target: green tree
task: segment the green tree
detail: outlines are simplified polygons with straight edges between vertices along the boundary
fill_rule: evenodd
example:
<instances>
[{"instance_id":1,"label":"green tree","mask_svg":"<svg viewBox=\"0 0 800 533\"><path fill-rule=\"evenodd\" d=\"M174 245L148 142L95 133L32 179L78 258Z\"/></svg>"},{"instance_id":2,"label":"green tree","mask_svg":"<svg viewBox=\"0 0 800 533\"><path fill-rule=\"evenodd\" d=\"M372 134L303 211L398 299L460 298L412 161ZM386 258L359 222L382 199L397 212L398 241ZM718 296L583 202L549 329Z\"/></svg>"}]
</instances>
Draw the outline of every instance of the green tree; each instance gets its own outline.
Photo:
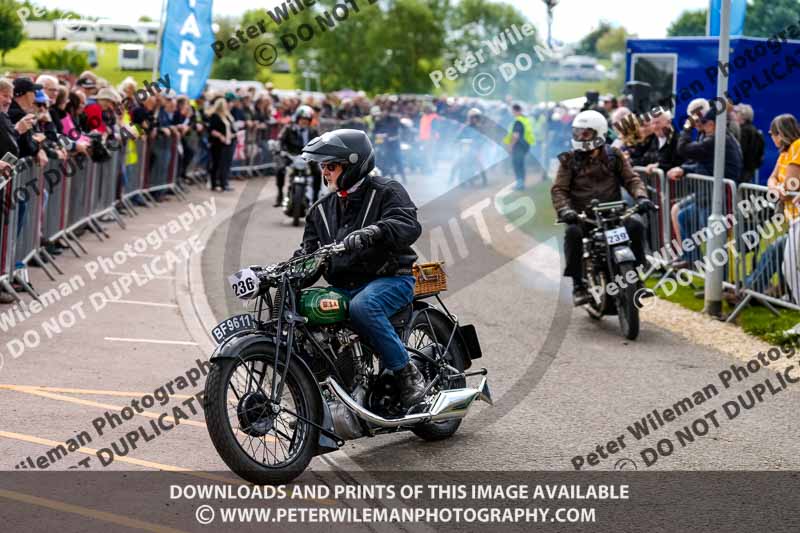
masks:
<instances>
[{"instance_id":1,"label":"green tree","mask_svg":"<svg viewBox=\"0 0 800 533\"><path fill-rule=\"evenodd\" d=\"M138 22L153 22L153 19L150 17L146 15L143 15L138 18Z\"/></svg>"},{"instance_id":2,"label":"green tree","mask_svg":"<svg viewBox=\"0 0 800 533\"><path fill-rule=\"evenodd\" d=\"M274 40L283 59L287 54L282 43L295 44L290 54L297 60L315 61L318 66L322 90L326 91L350 87L374 93L387 92L430 92L430 81L428 74L443 52L445 29L440 14L431 9L431 2L420 0L394 0L390 2L370 4L359 2L359 12L350 9L348 16L331 28L320 22L337 2L333 0L319 0L312 9L308 9L277 27L269 25L276 35ZM313 28L313 36L305 41L292 39L301 23ZM298 69L295 73L298 84L303 84L302 71Z\"/></svg>"},{"instance_id":3,"label":"green tree","mask_svg":"<svg viewBox=\"0 0 800 533\"><path fill-rule=\"evenodd\" d=\"M745 35L753 37L769 37L785 29L788 24L797 20L797 16L800 11L800 0L753 0L747 7L745 27L744 31Z\"/></svg>"},{"instance_id":4,"label":"green tree","mask_svg":"<svg viewBox=\"0 0 800 533\"><path fill-rule=\"evenodd\" d=\"M253 58L252 43L248 42L234 50L227 47L222 51L222 57L215 59L212 67L211 78L222 79L250 80L256 78L257 66ZM236 20L232 18L220 17L214 21L219 25L219 29L215 35L215 40L226 42L231 38L235 37L235 32L239 26Z\"/></svg>"},{"instance_id":5,"label":"green tree","mask_svg":"<svg viewBox=\"0 0 800 533\"><path fill-rule=\"evenodd\" d=\"M629 36L624 27L620 27L609 30L597 40L596 47L597 55L603 57L610 57L613 52L624 52L625 48L626 40Z\"/></svg>"},{"instance_id":6,"label":"green tree","mask_svg":"<svg viewBox=\"0 0 800 533\"><path fill-rule=\"evenodd\" d=\"M668 37L687 36L705 36L707 23L708 9L700 9L698 10L688 10L683 12L669 27L667 33Z\"/></svg>"},{"instance_id":7,"label":"green tree","mask_svg":"<svg viewBox=\"0 0 800 533\"><path fill-rule=\"evenodd\" d=\"M23 24L16 12L17 8L16 2L12 0L0 0L0 31L0 64L5 65L5 57L7 52L19 46L23 39L24 35Z\"/></svg>"},{"instance_id":8,"label":"green tree","mask_svg":"<svg viewBox=\"0 0 800 533\"><path fill-rule=\"evenodd\" d=\"M522 27L529 22L514 6L490 0L463 0L453 7L448 19L447 33L449 37L443 67L451 66L456 59L462 58L469 52L475 53L480 51L486 60L480 67L461 75L460 93L475 96L472 80L480 71L492 74L497 79L497 86L491 96L496 99L508 95L525 98L530 98L536 82L542 70L542 62L535 50L535 46L541 46L535 27L533 33L518 40L512 28L516 26L518 32L522 33ZM528 70L517 70L516 75L506 84L498 74L501 64L508 63L513 64L522 54L526 54L530 59L531 66L522 59L519 65L530 66ZM515 38L509 38L509 34Z\"/></svg>"},{"instance_id":9,"label":"green tree","mask_svg":"<svg viewBox=\"0 0 800 533\"><path fill-rule=\"evenodd\" d=\"M600 38L613 28L610 23L604 20L601 20L598 27L585 36L579 43L576 49L576 54L593 56L597 55L597 43Z\"/></svg>"}]
</instances>

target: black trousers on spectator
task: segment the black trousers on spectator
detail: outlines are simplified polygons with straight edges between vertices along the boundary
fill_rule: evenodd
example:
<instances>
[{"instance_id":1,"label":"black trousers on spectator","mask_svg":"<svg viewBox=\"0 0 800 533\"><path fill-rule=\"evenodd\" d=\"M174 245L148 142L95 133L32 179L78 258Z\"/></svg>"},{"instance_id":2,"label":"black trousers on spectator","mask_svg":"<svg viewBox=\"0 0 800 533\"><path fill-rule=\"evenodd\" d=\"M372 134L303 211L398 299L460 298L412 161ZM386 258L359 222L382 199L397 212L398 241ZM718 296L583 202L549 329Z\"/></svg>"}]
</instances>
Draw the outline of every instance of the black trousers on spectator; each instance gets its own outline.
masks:
<instances>
[{"instance_id":1,"label":"black trousers on spectator","mask_svg":"<svg viewBox=\"0 0 800 533\"><path fill-rule=\"evenodd\" d=\"M218 187L218 177L219 173L218 170L222 164L222 153L225 145L212 141L210 145L210 164L209 173L212 189Z\"/></svg>"},{"instance_id":2,"label":"black trousers on spectator","mask_svg":"<svg viewBox=\"0 0 800 533\"><path fill-rule=\"evenodd\" d=\"M225 145L219 142L212 141L210 147L211 163L209 172L211 181L212 188L217 187L221 187L225 188L227 185L227 179L232 159L235 146L231 145Z\"/></svg>"},{"instance_id":3,"label":"black trousers on spectator","mask_svg":"<svg viewBox=\"0 0 800 533\"><path fill-rule=\"evenodd\" d=\"M572 278L574 284L579 285L583 283L583 269L582 264L583 246L582 239L589 234L591 226L583 223L567 224L564 239L564 248L566 263L564 275ZM637 214L625 220L624 225L631 240L631 248L637 260L637 265L643 264L645 258L643 245L645 226Z\"/></svg>"}]
</instances>

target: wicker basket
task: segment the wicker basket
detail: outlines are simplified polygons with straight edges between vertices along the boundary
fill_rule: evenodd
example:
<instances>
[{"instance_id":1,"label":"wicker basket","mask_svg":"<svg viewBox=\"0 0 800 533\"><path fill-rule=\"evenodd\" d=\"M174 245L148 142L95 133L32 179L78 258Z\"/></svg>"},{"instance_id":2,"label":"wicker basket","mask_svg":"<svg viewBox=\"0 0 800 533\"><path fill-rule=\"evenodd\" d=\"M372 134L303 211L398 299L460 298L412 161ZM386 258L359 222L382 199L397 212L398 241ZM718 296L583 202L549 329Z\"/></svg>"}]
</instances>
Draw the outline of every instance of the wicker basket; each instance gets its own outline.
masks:
<instances>
[{"instance_id":1,"label":"wicker basket","mask_svg":"<svg viewBox=\"0 0 800 533\"><path fill-rule=\"evenodd\" d=\"M432 262L430 263L415 264L412 268L413 274L416 280L415 284L414 293L414 297L427 296L431 296L447 290L447 281L446 274L443 268L443 262Z\"/></svg>"}]
</instances>

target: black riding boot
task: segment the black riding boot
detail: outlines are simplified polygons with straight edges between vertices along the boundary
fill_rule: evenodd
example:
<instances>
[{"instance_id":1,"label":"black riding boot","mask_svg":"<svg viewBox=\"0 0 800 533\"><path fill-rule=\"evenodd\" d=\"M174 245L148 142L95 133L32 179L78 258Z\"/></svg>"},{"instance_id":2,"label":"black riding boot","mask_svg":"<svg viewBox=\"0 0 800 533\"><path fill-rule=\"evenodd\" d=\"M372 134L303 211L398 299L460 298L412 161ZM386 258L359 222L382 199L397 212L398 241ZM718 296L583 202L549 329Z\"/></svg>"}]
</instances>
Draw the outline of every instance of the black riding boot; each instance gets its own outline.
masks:
<instances>
[{"instance_id":1,"label":"black riding boot","mask_svg":"<svg viewBox=\"0 0 800 533\"><path fill-rule=\"evenodd\" d=\"M410 360L407 365L395 373L399 381L401 400L404 407L408 408L422 400L425 387L425 380L415 365Z\"/></svg>"}]
</instances>

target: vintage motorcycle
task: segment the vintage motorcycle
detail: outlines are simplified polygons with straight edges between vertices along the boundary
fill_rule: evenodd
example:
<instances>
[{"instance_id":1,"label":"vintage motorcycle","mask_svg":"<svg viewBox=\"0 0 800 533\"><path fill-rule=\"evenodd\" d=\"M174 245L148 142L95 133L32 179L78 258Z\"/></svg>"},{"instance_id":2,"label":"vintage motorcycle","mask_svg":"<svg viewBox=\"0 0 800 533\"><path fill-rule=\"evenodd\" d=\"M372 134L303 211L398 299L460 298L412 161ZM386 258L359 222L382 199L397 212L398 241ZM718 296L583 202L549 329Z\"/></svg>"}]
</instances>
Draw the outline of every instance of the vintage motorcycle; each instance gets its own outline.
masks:
<instances>
[{"instance_id":1,"label":"vintage motorcycle","mask_svg":"<svg viewBox=\"0 0 800 533\"><path fill-rule=\"evenodd\" d=\"M286 162L286 178L288 182L288 190L283 199L282 207L284 214L291 218L293 226L299 226L301 219L305 217L313 197L313 176L308 162L300 156L295 156L281 149L278 141L270 140L268 144L274 158Z\"/></svg>"},{"instance_id":2,"label":"vintage motorcycle","mask_svg":"<svg viewBox=\"0 0 800 533\"><path fill-rule=\"evenodd\" d=\"M407 347L411 358L426 379L425 399L408 409L401 407L398 387L391 372L380 368L379 358L367 341L358 337L348 320L349 298L332 288L308 287L319 277L327 259L345 250L342 244L330 244L308 254L269 266L244 268L228 279L237 297L252 303L252 312L228 318L211 331L218 345L210 360L213 364L205 386L205 416L210 438L224 462L241 477L256 484L285 484L302 473L314 456L336 451L348 440L407 430L426 440L439 440L453 436L474 400L492 403L485 369L468 371L472 361L483 354L473 325L461 325L443 304L435 287L390 319ZM417 288L425 284L427 265L415 266L418 275ZM483 376L477 388L466 388L466 377ZM440 306L423 301L434 295Z\"/></svg>"},{"instance_id":3,"label":"vintage motorcycle","mask_svg":"<svg viewBox=\"0 0 800 533\"><path fill-rule=\"evenodd\" d=\"M642 211L637 207L628 207L623 201L602 203L594 199L591 204L592 217L582 212L578 218L593 227L583 239L583 256L584 274L592 299L585 307L590 317L599 321L605 315L617 315L622 333L629 340L637 339L640 327L639 312L641 305L640 299L654 296L651 291L644 289L635 267L636 260L630 245L630 238L623 224L626 219ZM610 282L616 282L618 290L613 295L609 293L608 288Z\"/></svg>"}]
</instances>

